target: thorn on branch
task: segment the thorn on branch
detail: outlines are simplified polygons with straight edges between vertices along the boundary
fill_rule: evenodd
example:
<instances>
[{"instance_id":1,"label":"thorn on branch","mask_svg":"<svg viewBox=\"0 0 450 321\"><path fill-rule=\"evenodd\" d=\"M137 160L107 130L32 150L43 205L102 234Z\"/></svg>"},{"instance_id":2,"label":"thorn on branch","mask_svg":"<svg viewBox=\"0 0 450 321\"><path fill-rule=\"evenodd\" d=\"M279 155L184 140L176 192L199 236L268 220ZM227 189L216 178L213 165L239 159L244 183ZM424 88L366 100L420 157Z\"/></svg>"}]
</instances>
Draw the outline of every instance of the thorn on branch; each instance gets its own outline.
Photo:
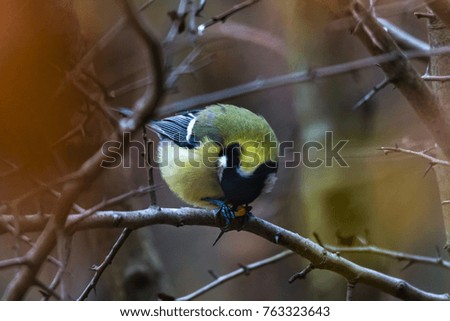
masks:
<instances>
[{"instance_id":1,"label":"thorn on branch","mask_svg":"<svg viewBox=\"0 0 450 321\"><path fill-rule=\"evenodd\" d=\"M310 263L301 271L295 274L289 278L288 283L292 284L294 281L299 280L305 279L308 274L315 268L313 264L311 263Z\"/></svg>"},{"instance_id":2,"label":"thorn on branch","mask_svg":"<svg viewBox=\"0 0 450 321\"><path fill-rule=\"evenodd\" d=\"M355 110L362 106L366 104L379 92L384 88L391 82L391 78L385 78L385 79L376 85L364 96L352 107L352 110Z\"/></svg>"},{"instance_id":3,"label":"thorn on branch","mask_svg":"<svg viewBox=\"0 0 450 321\"><path fill-rule=\"evenodd\" d=\"M274 238L274 242L275 244L279 244L280 239L280 235L279 234L275 234Z\"/></svg>"},{"instance_id":4,"label":"thorn on branch","mask_svg":"<svg viewBox=\"0 0 450 321\"><path fill-rule=\"evenodd\" d=\"M317 232L313 232L313 235L317 242L320 246L324 247L324 244L320 238Z\"/></svg>"},{"instance_id":5,"label":"thorn on branch","mask_svg":"<svg viewBox=\"0 0 450 321\"><path fill-rule=\"evenodd\" d=\"M246 265L239 263L238 262L238 266L243 269L244 275L248 276L250 274L250 270L247 265Z\"/></svg>"},{"instance_id":6,"label":"thorn on branch","mask_svg":"<svg viewBox=\"0 0 450 321\"><path fill-rule=\"evenodd\" d=\"M430 162L425 172L424 173L423 177L425 177L428 173L436 164L437 163L431 162Z\"/></svg>"},{"instance_id":7,"label":"thorn on branch","mask_svg":"<svg viewBox=\"0 0 450 321\"><path fill-rule=\"evenodd\" d=\"M402 272L404 271L413 265L415 262L411 260L412 261L410 261L403 267L402 267L400 271Z\"/></svg>"},{"instance_id":8,"label":"thorn on branch","mask_svg":"<svg viewBox=\"0 0 450 321\"><path fill-rule=\"evenodd\" d=\"M213 270L208 270L208 272L216 281L218 278L218 277Z\"/></svg>"},{"instance_id":9,"label":"thorn on branch","mask_svg":"<svg viewBox=\"0 0 450 321\"><path fill-rule=\"evenodd\" d=\"M219 22L224 22L230 17L236 13L246 8L251 6L256 3L260 1L261 0L248 0L240 3L225 11L224 12L213 17L204 23L198 26L197 31L200 35L203 33L205 29Z\"/></svg>"}]
</instances>

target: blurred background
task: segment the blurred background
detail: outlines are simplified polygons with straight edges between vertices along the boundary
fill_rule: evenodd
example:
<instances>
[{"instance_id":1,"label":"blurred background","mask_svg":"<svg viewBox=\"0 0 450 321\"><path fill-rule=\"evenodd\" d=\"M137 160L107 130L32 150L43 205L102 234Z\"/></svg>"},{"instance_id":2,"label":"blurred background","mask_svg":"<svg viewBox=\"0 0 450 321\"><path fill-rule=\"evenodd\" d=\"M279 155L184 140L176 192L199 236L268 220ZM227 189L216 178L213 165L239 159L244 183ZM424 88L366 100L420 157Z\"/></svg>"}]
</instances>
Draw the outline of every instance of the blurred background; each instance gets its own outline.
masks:
<instances>
[{"instance_id":1,"label":"blurred background","mask_svg":"<svg viewBox=\"0 0 450 321\"><path fill-rule=\"evenodd\" d=\"M349 166L321 166L317 168L280 166L278 180L273 192L255 200L253 214L311 239L316 232L324 243L336 245L361 245L365 242L388 249L434 257L445 242L439 195L433 170L425 175L427 161L399 154L385 155L377 148L396 145L417 150L433 146L432 140L402 95L390 84L368 102L355 110L354 105L385 77L381 69L374 67L354 72L295 85L261 91L221 101L247 108L264 116L272 126L280 141L293 141L295 148L287 152L280 163L290 162L306 142L315 141L325 144L325 133L332 130L334 142L348 141L340 153ZM61 86L88 49L97 46L101 38L125 16L121 2L80 0L43 2L3 0L0 4L0 62L2 69L0 92L0 197L3 213L22 214L46 213L51 210L56 198L47 188L28 196L28 192L74 170L99 148L111 130L111 125L102 112L98 102L113 108L130 107L152 80L147 67L148 52L132 28L125 25L106 46L102 46L80 80ZM263 0L206 29L203 35L196 37L188 31L190 26L174 19L180 0L155 0L142 11L160 40L169 66L173 71L195 50L196 59L171 87L158 113L160 117L169 115L167 107L176 102L259 79L356 60L370 55L348 29L345 21L334 18L320 2L300 0ZM88 299L95 300L155 300L160 293L179 298L214 280L209 271L221 275L284 250L250 233L231 231L215 247L211 247L219 229L200 227L149 226L134 232ZM315 270L303 280L288 284L289 277L303 269L309 262L297 257L291 257L228 282L200 297L204 300L345 300L346 280L331 272ZM91 265L100 263L120 232L108 230L93 230L72 235L69 265L63 279L71 299L77 298L92 276ZM403 271L405 263L374 255L342 254L357 263L405 280L422 289L438 293L449 291L450 276L447 270L416 264ZM78 204L87 208L106 198L147 185L147 172L136 165L140 154L133 149L128 152L133 161L130 168L107 169L80 198ZM378 1L376 13L427 43L426 23L414 17L413 12L421 10L422 1ZM242 0L209 0L195 23L200 24L238 4ZM27 245L17 245L16 236L4 233L0 238L0 260L26 253ZM372 288L357 284L353 298L359 300L388 300L392 298ZM185 206L165 186L156 192L158 205L162 207ZM128 200L115 208L122 210L140 209L149 205L148 196ZM57 268L47 262L39 277L44 283L50 283ZM0 270L0 294L4 291L15 270ZM39 299L42 294L35 288L26 299ZM418 72L425 72L426 62L417 61ZM167 36L175 23L179 24L172 39ZM327 155L319 151L309 156L326 159ZM155 168L156 184L164 185ZM90 88L90 96L79 89ZM134 139L143 140L139 133Z\"/></svg>"}]
</instances>

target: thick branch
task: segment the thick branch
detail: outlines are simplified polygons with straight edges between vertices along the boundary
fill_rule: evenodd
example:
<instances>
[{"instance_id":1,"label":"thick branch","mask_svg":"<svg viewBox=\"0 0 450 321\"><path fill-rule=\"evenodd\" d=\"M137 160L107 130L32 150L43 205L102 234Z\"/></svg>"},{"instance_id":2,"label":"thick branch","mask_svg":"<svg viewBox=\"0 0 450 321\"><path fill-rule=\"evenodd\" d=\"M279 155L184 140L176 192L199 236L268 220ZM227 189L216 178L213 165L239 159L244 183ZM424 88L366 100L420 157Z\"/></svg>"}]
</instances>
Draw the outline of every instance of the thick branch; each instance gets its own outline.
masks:
<instances>
[{"instance_id":1,"label":"thick branch","mask_svg":"<svg viewBox=\"0 0 450 321\"><path fill-rule=\"evenodd\" d=\"M253 217L243 229L249 232L258 235L274 243L289 249L307 259L318 269L325 269L338 273L348 280L354 280L355 282L367 284L398 298L408 300L449 300L448 294L435 294L418 289L404 280L392 277L368 268L363 267L327 250L310 240L290 231L259 218ZM128 228L133 229L156 224L166 224L175 226L196 225L218 227L214 211L202 209L188 208L173 209L152 207L142 210L125 212L115 211L108 211L98 212L75 225L73 229L78 230L97 228ZM22 221L23 230L34 230L43 223L35 219L28 222ZM68 217L68 224L77 219L79 215L75 214Z\"/></svg>"}]
</instances>

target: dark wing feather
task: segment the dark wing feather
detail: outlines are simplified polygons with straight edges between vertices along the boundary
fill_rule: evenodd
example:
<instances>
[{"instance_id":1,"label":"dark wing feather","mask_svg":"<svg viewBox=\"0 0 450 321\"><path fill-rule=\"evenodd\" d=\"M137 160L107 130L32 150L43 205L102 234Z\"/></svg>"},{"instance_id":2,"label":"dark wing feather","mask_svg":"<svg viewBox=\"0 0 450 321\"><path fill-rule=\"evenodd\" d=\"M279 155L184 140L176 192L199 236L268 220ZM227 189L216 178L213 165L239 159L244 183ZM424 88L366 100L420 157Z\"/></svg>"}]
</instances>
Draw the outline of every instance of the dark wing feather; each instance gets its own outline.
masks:
<instances>
[{"instance_id":1,"label":"dark wing feather","mask_svg":"<svg viewBox=\"0 0 450 321\"><path fill-rule=\"evenodd\" d=\"M190 130L191 131L189 134L189 124L194 123L199 112L198 110L194 110L179 114L174 116L168 117L158 121L153 121L150 123L150 127L163 138L171 140L181 147L193 148L199 146L199 141L196 140L195 135L192 130L192 124Z\"/></svg>"}]
</instances>

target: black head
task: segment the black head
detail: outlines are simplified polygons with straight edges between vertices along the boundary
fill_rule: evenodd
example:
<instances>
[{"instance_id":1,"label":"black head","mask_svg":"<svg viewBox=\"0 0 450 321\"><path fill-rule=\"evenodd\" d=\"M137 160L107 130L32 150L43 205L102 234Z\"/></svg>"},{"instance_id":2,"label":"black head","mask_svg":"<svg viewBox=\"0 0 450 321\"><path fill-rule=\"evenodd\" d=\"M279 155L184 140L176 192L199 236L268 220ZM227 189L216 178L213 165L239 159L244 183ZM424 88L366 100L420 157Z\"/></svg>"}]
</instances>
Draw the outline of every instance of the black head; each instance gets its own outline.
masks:
<instances>
[{"instance_id":1,"label":"black head","mask_svg":"<svg viewBox=\"0 0 450 321\"><path fill-rule=\"evenodd\" d=\"M235 207L249 204L255 200L263 191L265 189L269 187L268 185L273 184L277 169L277 163L272 161L266 161L258 166L253 173L248 173L241 170L240 165L241 148L239 144L234 143L227 146L220 155L221 157L225 156L226 162L222 160L222 166L226 164L220 171L221 172L219 176L221 186L225 195L226 202L230 203Z\"/></svg>"}]
</instances>

